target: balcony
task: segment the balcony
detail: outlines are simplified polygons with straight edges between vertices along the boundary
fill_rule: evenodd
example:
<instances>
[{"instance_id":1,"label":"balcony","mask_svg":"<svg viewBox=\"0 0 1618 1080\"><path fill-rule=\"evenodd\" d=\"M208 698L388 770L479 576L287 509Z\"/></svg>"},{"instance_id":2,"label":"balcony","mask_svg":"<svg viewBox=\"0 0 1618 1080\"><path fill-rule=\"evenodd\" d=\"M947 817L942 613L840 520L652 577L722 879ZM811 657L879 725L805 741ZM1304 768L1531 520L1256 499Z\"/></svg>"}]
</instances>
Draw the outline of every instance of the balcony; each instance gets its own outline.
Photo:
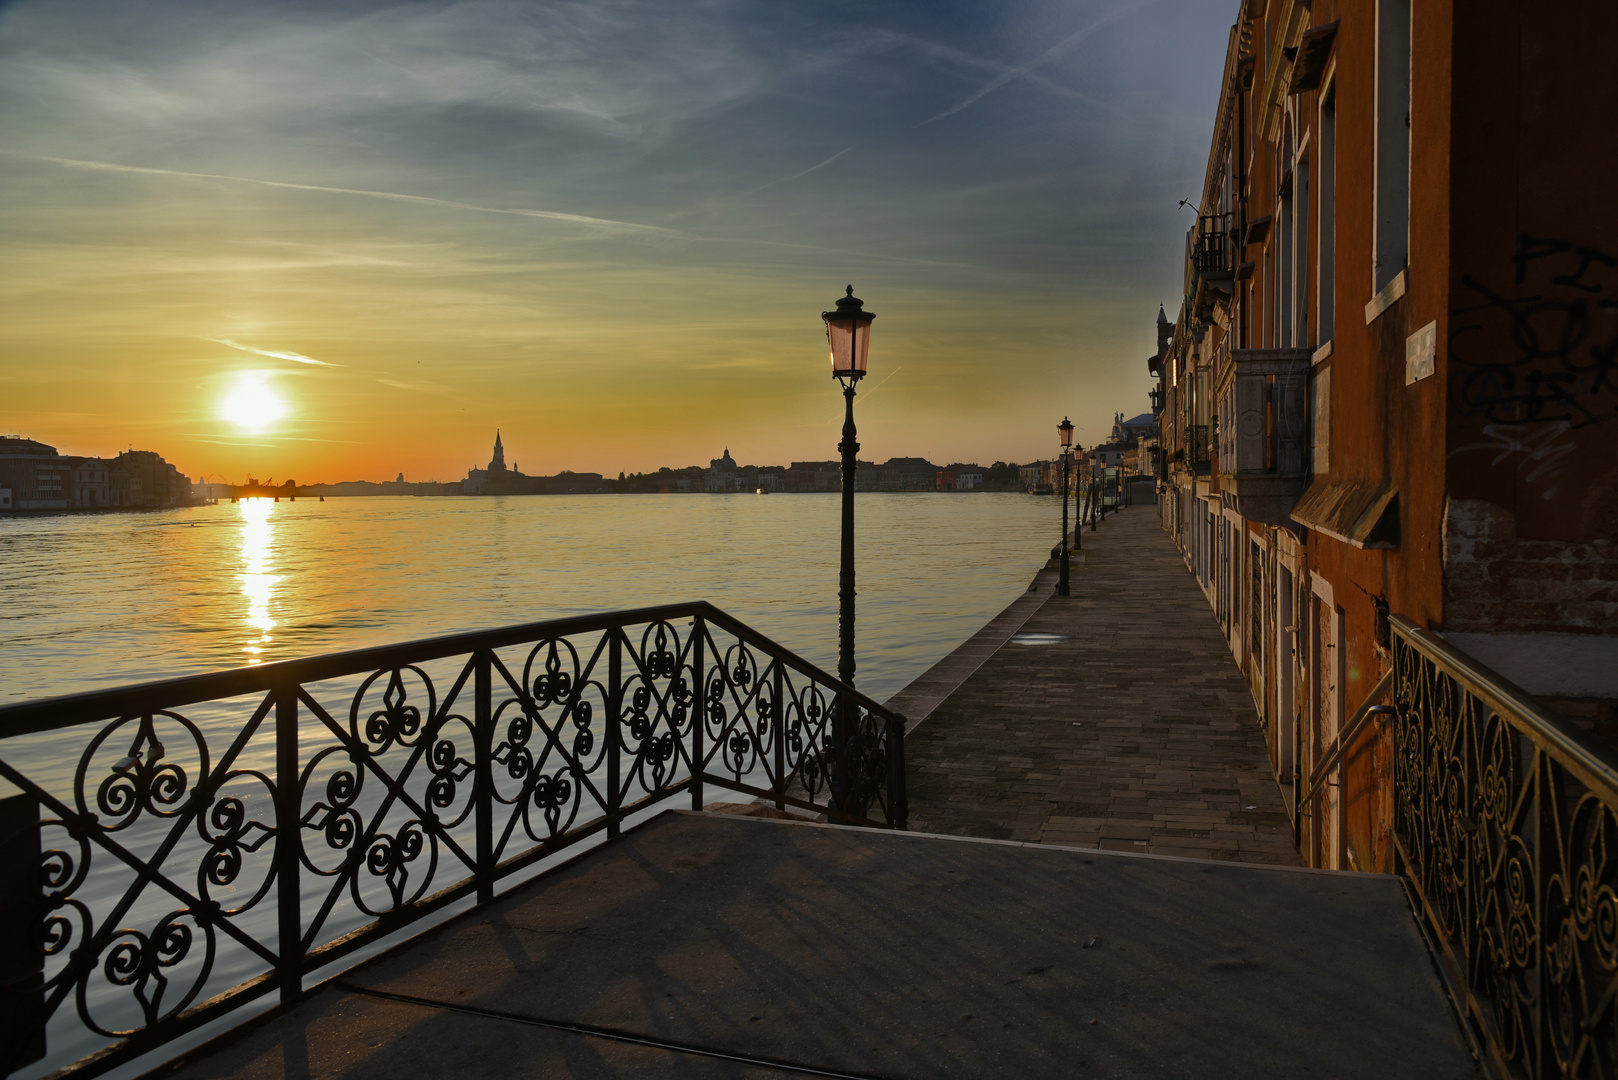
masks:
<instances>
[{"instance_id":1,"label":"balcony","mask_svg":"<svg viewBox=\"0 0 1618 1080\"><path fill-rule=\"evenodd\" d=\"M1185 448L1187 463L1197 475L1207 475L1210 469L1210 440L1209 425L1188 425L1185 430Z\"/></svg>"},{"instance_id":2,"label":"balcony","mask_svg":"<svg viewBox=\"0 0 1618 1080\"><path fill-rule=\"evenodd\" d=\"M1233 292L1232 214L1202 215L1187 236L1187 296L1191 298L1195 318L1206 320L1214 305L1230 298Z\"/></svg>"},{"instance_id":3,"label":"balcony","mask_svg":"<svg viewBox=\"0 0 1618 1080\"><path fill-rule=\"evenodd\" d=\"M1223 490L1233 496L1238 513L1249 520L1272 525L1286 524L1289 512L1310 480L1308 390L1311 352L1307 349L1234 350L1220 372L1214 396L1219 403L1219 467Z\"/></svg>"}]
</instances>

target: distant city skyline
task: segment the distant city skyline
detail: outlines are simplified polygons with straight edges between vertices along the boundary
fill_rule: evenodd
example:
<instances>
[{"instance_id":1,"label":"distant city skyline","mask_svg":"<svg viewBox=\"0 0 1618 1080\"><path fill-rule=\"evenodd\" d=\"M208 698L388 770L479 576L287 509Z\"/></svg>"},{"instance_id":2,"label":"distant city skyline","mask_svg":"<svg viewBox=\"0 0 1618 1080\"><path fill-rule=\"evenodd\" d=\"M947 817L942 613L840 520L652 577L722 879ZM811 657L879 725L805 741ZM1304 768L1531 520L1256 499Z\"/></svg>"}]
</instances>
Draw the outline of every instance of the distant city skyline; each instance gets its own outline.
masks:
<instances>
[{"instance_id":1,"label":"distant city skyline","mask_svg":"<svg viewBox=\"0 0 1618 1080\"><path fill-rule=\"evenodd\" d=\"M1210 102L1232 11L1191 0L797 7L733 0L693 8L640 2L213 6L182 0L130 4L27 0L0 8L0 179L5 185L0 427L99 456L133 445L160 446L189 475L282 471L292 475L458 476L495 425L508 431L509 455L530 470L643 471L671 461L706 461L721 444L758 461L832 457L841 417L818 316L850 283L876 314L871 372L858 400L864 454L1017 461L1049 455L1063 413L1093 443L1117 409L1144 410L1156 310L1179 303L1185 195L1200 188Z\"/></svg>"},{"instance_id":2,"label":"distant city skyline","mask_svg":"<svg viewBox=\"0 0 1618 1080\"><path fill-rule=\"evenodd\" d=\"M181 476L194 477L197 483L227 486L267 484L276 479L296 481L299 487L320 486L349 482L387 483L386 472L395 472L394 482L417 483L453 483L477 479L499 460L503 469L506 444L502 428L495 431L494 458L486 465L470 464L458 475L407 475L407 471L384 466L381 473L369 475L327 475L331 469L321 469L318 463L305 479L265 461L232 475L217 469L190 472L180 469ZM926 455L889 454L877 458L862 451L859 459L862 465L878 465L896 460L925 461L937 467L960 465L992 466L996 464L1016 466L1051 462L1060 454L1049 452L1024 459L988 458L956 454L939 455L935 463ZM610 478L616 473L630 476L707 469L720 463L716 458L683 464L668 460L633 469L595 470L579 467L566 467L543 473L520 469L520 461L513 455L510 471L536 477L565 472L585 472ZM784 469L796 461L837 465L835 454L803 457L745 457L729 465L749 470ZM0 440L38 441L65 458L83 459L116 456L85 452L24 433L0 432ZM1119 426L1127 423L1124 414L1115 412L1113 429L1089 444L1092 449L1118 437ZM1128 423L1157 425L1149 411L1126 419ZM726 444L721 451L724 459L731 459L731 448ZM1132 438L1134 429L1124 427L1125 435Z\"/></svg>"}]
</instances>

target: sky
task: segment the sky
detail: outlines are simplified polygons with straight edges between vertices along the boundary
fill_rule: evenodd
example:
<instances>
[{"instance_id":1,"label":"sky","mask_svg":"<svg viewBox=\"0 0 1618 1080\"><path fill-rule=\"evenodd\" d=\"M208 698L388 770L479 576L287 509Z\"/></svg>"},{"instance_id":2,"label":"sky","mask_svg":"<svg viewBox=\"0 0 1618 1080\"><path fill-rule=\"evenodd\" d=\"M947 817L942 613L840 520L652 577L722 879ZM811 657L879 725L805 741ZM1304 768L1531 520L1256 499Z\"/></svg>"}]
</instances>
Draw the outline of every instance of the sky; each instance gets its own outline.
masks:
<instances>
[{"instance_id":1,"label":"sky","mask_svg":"<svg viewBox=\"0 0 1618 1080\"><path fill-rule=\"evenodd\" d=\"M833 459L843 417L820 316L849 285L877 316L856 410L864 459L919 454L938 463L1053 457L1057 422L1071 415L1084 446L1106 437L1114 412L1145 412L1158 305L1173 319L1182 289L1183 241L1201 185L1234 0L816 0L617 0L427 3L38 0L0 5L0 435L23 434L77 455L155 449L194 478L454 480L488 460L495 429L524 473L640 471L705 463L726 449L745 465Z\"/></svg>"}]
</instances>

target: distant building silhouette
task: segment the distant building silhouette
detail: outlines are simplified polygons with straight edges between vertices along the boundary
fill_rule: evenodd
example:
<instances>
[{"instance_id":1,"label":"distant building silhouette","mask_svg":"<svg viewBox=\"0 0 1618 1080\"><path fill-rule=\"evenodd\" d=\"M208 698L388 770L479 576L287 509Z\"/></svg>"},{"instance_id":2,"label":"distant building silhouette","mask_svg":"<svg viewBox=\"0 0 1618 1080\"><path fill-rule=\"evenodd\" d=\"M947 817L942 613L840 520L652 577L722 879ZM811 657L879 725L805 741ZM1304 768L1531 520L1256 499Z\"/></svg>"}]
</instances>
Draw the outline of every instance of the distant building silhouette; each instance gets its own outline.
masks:
<instances>
[{"instance_id":1,"label":"distant building silhouette","mask_svg":"<svg viewBox=\"0 0 1618 1080\"><path fill-rule=\"evenodd\" d=\"M515 463L507 468L501 434L498 428L490 461L485 469L471 468L462 486L463 493L475 495L519 495L542 494L593 493L602 490L602 475L598 473L577 473L565 471L552 477L524 475Z\"/></svg>"},{"instance_id":2,"label":"distant building silhouette","mask_svg":"<svg viewBox=\"0 0 1618 1080\"><path fill-rule=\"evenodd\" d=\"M707 491L712 492L731 492L744 490L738 464L730 455L727 446L720 459L711 459L707 482Z\"/></svg>"},{"instance_id":3,"label":"distant building silhouette","mask_svg":"<svg viewBox=\"0 0 1618 1080\"><path fill-rule=\"evenodd\" d=\"M485 469L470 469L462 490L469 494L523 494L534 493L521 483L529 479L518 471L507 468L501 434L498 428L491 458Z\"/></svg>"},{"instance_id":4,"label":"distant building silhouette","mask_svg":"<svg viewBox=\"0 0 1618 1080\"><path fill-rule=\"evenodd\" d=\"M113 459L59 455L55 447L18 436L0 437L0 509L70 509L184 505L192 499L191 482L153 451L125 451Z\"/></svg>"}]
</instances>

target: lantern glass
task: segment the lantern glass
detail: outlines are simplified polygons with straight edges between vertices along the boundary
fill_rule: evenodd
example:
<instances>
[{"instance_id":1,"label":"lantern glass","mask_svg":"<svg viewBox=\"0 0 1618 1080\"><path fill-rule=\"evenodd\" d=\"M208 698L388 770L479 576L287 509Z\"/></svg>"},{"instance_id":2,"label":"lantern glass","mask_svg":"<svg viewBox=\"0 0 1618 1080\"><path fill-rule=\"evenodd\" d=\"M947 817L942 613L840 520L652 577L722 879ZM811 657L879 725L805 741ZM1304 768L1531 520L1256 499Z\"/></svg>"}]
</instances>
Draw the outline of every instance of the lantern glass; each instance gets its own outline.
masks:
<instances>
[{"instance_id":1,"label":"lantern glass","mask_svg":"<svg viewBox=\"0 0 1618 1080\"><path fill-rule=\"evenodd\" d=\"M850 384L857 381L866 374L868 360L871 322L875 319L874 313L864 310L862 301L853 296L852 286L848 286L845 297L836 300L836 310L821 313L826 326L832 372L835 377Z\"/></svg>"},{"instance_id":2,"label":"lantern glass","mask_svg":"<svg viewBox=\"0 0 1618 1080\"><path fill-rule=\"evenodd\" d=\"M835 377L859 379L866 373L868 359L871 323L869 318L841 318L834 316L826 321L827 332L832 370Z\"/></svg>"},{"instance_id":3,"label":"lantern glass","mask_svg":"<svg viewBox=\"0 0 1618 1080\"><path fill-rule=\"evenodd\" d=\"M1064 448L1069 448L1072 444L1072 440L1074 428L1069 419L1065 418L1057 427L1060 440L1060 445Z\"/></svg>"}]
</instances>

